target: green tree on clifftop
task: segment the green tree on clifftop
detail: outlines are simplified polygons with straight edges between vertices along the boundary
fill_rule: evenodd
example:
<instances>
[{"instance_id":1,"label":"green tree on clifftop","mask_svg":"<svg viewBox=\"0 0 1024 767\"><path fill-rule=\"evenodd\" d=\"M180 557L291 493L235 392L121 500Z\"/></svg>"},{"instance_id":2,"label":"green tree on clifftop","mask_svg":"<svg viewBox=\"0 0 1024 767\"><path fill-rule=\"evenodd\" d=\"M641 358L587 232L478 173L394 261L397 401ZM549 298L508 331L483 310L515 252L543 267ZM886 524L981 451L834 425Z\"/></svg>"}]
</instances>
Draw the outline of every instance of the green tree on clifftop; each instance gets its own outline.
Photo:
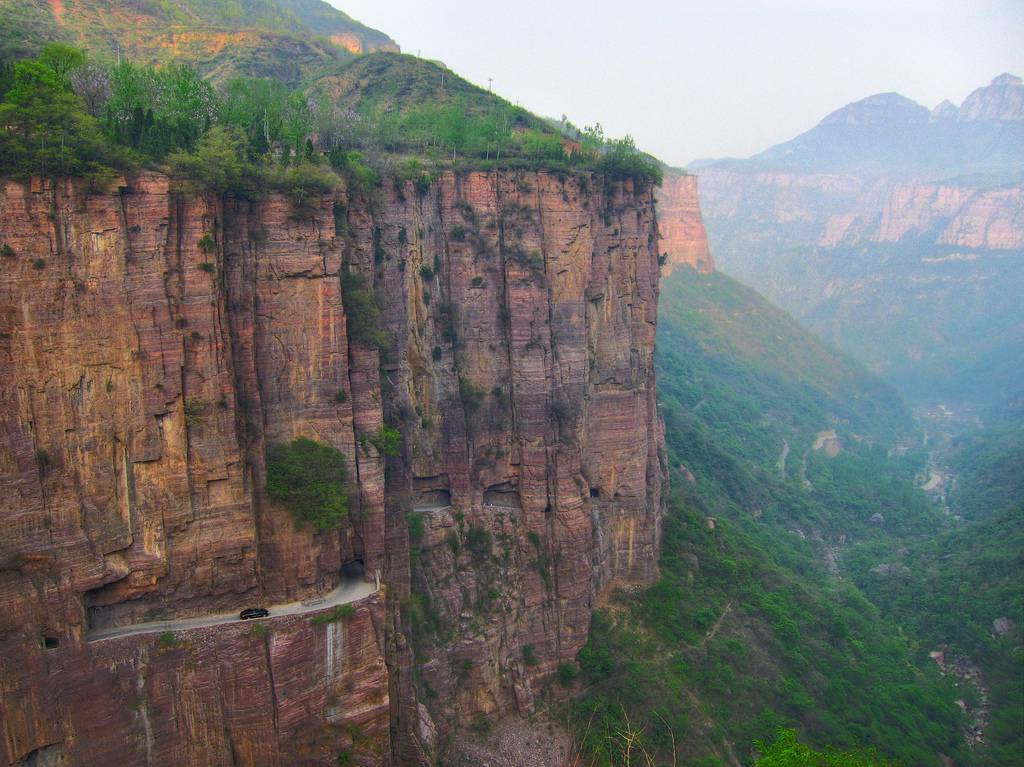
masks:
<instances>
[{"instance_id":1,"label":"green tree on clifftop","mask_svg":"<svg viewBox=\"0 0 1024 767\"><path fill-rule=\"evenodd\" d=\"M119 155L107 146L96 120L87 113L83 101L67 87L63 66L68 60L57 51L47 58L48 47L38 60L21 61L14 65L8 88L0 107L0 173L22 178L33 175L50 176L80 176L96 182L111 175L110 163L117 161ZM61 66L55 68L43 62L50 61Z\"/></svg>"}]
</instances>

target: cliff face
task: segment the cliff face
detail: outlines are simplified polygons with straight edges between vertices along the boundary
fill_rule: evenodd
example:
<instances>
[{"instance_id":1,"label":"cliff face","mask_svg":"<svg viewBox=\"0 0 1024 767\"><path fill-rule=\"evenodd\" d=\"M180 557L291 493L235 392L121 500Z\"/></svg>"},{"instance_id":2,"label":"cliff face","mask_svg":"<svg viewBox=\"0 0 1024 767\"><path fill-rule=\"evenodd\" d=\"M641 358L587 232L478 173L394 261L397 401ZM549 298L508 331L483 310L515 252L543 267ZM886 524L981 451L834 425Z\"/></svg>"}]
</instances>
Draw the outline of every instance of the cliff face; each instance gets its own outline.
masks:
<instances>
[{"instance_id":1,"label":"cliff face","mask_svg":"<svg viewBox=\"0 0 1024 767\"><path fill-rule=\"evenodd\" d=\"M732 259L734 251L752 252L759 240L783 247L812 243L824 248L847 245L913 243L918 246L955 247L977 250L1014 250L1024 247L1024 201L1019 185L973 185L966 183L891 182L821 174L774 172L745 173L712 167L701 172L702 186L701 200L706 217L711 223L712 239L725 248Z\"/></svg>"},{"instance_id":2,"label":"cliff face","mask_svg":"<svg viewBox=\"0 0 1024 767\"><path fill-rule=\"evenodd\" d=\"M710 251L700 207L697 184L697 176L666 173L662 185L657 192L658 218L662 241L660 247L662 253L667 255L662 272L666 277L679 265L689 266L701 273L711 273L715 267Z\"/></svg>"},{"instance_id":3,"label":"cliff face","mask_svg":"<svg viewBox=\"0 0 1024 767\"><path fill-rule=\"evenodd\" d=\"M340 193L300 212L284 199L225 203L173 191L165 177L149 173L127 181L117 192L91 195L70 184L5 185L0 196L0 237L11 249L0 260L0 603L0 755L12 764L29 757L71 764L145 763L332 764L350 749L359 764L411 763L444 746L447 734L474 718L532 711L535 687L585 643L593 601L614 583L645 583L654 577L664 471L652 362L658 283L658 234L650 192L588 178L474 173L443 176L426 191L388 182L370 198ZM318 534L300 528L264 495L264 448L303 435L333 445L346 456L352 482L349 517L340 531ZM312 621L322 610L264 620L265 629L239 623L90 641L98 630L309 599L338 585L344 563L358 563L384 586L335 621ZM349 335L355 299L342 289L343 264L373 285L392 344L381 353ZM404 434L402 454L384 459L370 441L386 420Z\"/></svg>"}]
</instances>

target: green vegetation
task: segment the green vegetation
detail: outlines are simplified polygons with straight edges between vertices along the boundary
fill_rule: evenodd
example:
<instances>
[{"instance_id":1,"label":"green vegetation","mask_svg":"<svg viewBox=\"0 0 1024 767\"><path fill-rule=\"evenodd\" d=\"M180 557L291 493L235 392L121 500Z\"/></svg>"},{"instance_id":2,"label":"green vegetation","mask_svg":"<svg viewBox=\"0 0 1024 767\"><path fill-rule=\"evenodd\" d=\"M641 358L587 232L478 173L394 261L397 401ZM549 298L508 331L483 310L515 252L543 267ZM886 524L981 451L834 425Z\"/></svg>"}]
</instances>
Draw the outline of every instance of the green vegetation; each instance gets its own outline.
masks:
<instances>
[{"instance_id":1,"label":"green vegetation","mask_svg":"<svg viewBox=\"0 0 1024 767\"><path fill-rule=\"evenodd\" d=\"M382 456L393 457L400 455L402 442L402 437L401 433L397 428L384 424L376 435L370 438L370 441Z\"/></svg>"},{"instance_id":2,"label":"green vegetation","mask_svg":"<svg viewBox=\"0 0 1024 767\"><path fill-rule=\"evenodd\" d=\"M628 720L645 731L639 743L665 763L674 737L687 759L721 754L724 742L741 749L774 733L779 727L796 726L810 741L845 748L872 746L908 764L933 764L935 749L951 754L963 752L957 729L959 718L949 687L932 668L914 669L906 640L884 623L878 612L853 586L833 581L772 536L756 538L728 520L719 520L715 530L709 530L704 516L678 494L670 499L659 581L638 599L625 600L626 613L596 613L589 642L578 656L586 692L574 709L573 722L599 765L623 765L614 735ZM715 723L715 737L706 745L695 727L709 718Z\"/></svg>"},{"instance_id":3,"label":"green vegetation","mask_svg":"<svg viewBox=\"0 0 1024 767\"><path fill-rule=\"evenodd\" d=\"M336 529L344 519L348 511L346 485L347 475L344 456L335 448L304 437L298 437L291 442L269 446L266 457L267 491L270 498L284 505L293 516L298 525L309 524L318 532Z\"/></svg>"},{"instance_id":4,"label":"green vegetation","mask_svg":"<svg viewBox=\"0 0 1024 767\"><path fill-rule=\"evenodd\" d=\"M322 625L331 623L335 623L345 618L355 615L356 610L353 604L343 604L337 606L326 612L314 616L310 621L315 625Z\"/></svg>"},{"instance_id":5,"label":"green vegetation","mask_svg":"<svg viewBox=\"0 0 1024 767\"><path fill-rule=\"evenodd\" d=\"M425 532L425 524L423 515L413 512L409 512L406 516L410 541L413 543L418 543L423 539Z\"/></svg>"},{"instance_id":6,"label":"green vegetation","mask_svg":"<svg viewBox=\"0 0 1024 767\"><path fill-rule=\"evenodd\" d=\"M387 347L390 342L390 335L380 328L380 308L372 289L367 283L366 278L359 274L345 270L341 274L342 288L342 298L345 309L348 335L355 342L365 347L378 349Z\"/></svg>"},{"instance_id":7,"label":"green vegetation","mask_svg":"<svg viewBox=\"0 0 1024 767\"><path fill-rule=\"evenodd\" d=\"M196 396L190 396L185 399L183 407L183 411L187 426L194 427L201 425L204 420L205 414L209 406L209 402L204 398Z\"/></svg>"},{"instance_id":8,"label":"green vegetation","mask_svg":"<svg viewBox=\"0 0 1024 767\"><path fill-rule=\"evenodd\" d=\"M941 528L943 518L911 484L923 454L910 450L890 457L887 447L913 431L913 423L895 395L852 362L818 344L785 315L727 277L680 270L662 283L656 364L673 486L664 531L660 580L638 596L620 596L616 609L595 615L588 644L578 656L584 692L570 714L576 733L596 765L624 765L621 732L639 733L635 745L653 756L655 764L671 764L674 741L681 763L728 762L732 750L743 763L754 760L753 744L770 741L780 728L793 728L815 748L829 745L861 759L859 748L871 748L904 764L936 764L936 752L965 758L955 689L921 653L914 637L901 632L859 589L862 564L886 561L919 532ZM813 447L817 434L834 429L843 451L832 457ZM835 578L836 568L849 568L856 580ZM869 518L881 508L886 523L873 525Z\"/></svg>"},{"instance_id":9,"label":"green vegetation","mask_svg":"<svg viewBox=\"0 0 1024 767\"><path fill-rule=\"evenodd\" d=\"M166 631L159 634L158 642L161 648L171 648L177 645L177 640L174 631Z\"/></svg>"},{"instance_id":10,"label":"green vegetation","mask_svg":"<svg viewBox=\"0 0 1024 767\"><path fill-rule=\"evenodd\" d=\"M263 622L255 622L250 628L250 635L259 639L264 639L270 634L270 626Z\"/></svg>"},{"instance_id":11,"label":"green vegetation","mask_svg":"<svg viewBox=\"0 0 1024 767\"><path fill-rule=\"evenodd\" d=\"M63 44L49 44L34 59L18 61L0 79L0 174L23 178L33 175L82 177L99 187L113 178L115 171L156 165L215 194L254 198L269 188L287 194L297 217L315 213L323 196L331 193L344 177L350 189L372 196L383 171L392 176L401 197L408 181L419 198L427 193L433 167L534 168L600 173L609 179L661 183L661 165L637 150L631 138L606 142L599 127L581 133L567 123L559 132L526 111L472 85L434 63L396 54L365 55L305 91L272 79L232 78L219 90L188 66L172 63L158 68L127 61L110 64ZM565 135L573 131L583 139L578 141Z\"/></svg>"},{"instance_id":12,"label":"green vegetation","mask_svg":"<svg viewBox=\"0 0 1024 767\"><path fill-rule=\"evenodd\" d=\"M322 107L317 116L319 132L329 151L336 144L357 148L367 155L416 156L437 165L467 161L470 167L545 168L598 172L617 180L631 178L640 183L661 182L661 164L637 150L631 138L609 142L598 125L581 132L566 121L554 127L523 109L473 85L439 64L399 54L381 53L357 59L313 89L313 97ZM418 167L404 175L422 185L423 174Z\"/></svg>"},{"instance_id":13,"label":"green vegetation","mask_svg":"<svg viewBox=\"0 0 1024 767\"><path fill-rule=\"evenodd\" d=\"M0 174L21 178L32 175L81 177L93 184L102 184L112 177L112 166L123 163L125 154L105 140L98 121L86 111L84 101L71 90L70 82L63 70L63 64L54 64L63 57L56 54L70 50L63 46L53 45L44 50L37 60L20 61L14 64L10 77L2 81L4 90L0 95L0 125L4 126L0 133Z\"/></svg>"},{"instance_id":14,"label":"green vegetation","mask_svg":"<svg viewBox=\"0 0 1024 767\"><path fill-rule=\"evenodd\" d=\"M466 533L466 547L474 558L479 560L487 557L491 554L492 548L492 537L489 531L480 527L470 526Z\"/></svg>"},{"instance_id":15,"label":"green vegetation","mask_svg":"<svg viewBox=\"0 0 1024 767\"><path fill-rule=\"evenodd\" d=\"M767 746L759 742L756 747L763 753L755 762L755 767L885 767L896 764L872 751L841 752L831 748L819 752L798 741L795 729L784 729L779 731L773 743Z\"/></svg>"},{"instance_id":16,"label":"green vegetation","mask_svg":"<svg viewBox=\"0 0 1024 767\"><path fill-rule=\"evenodd\" d=\"M1020 727L1024 703L1024 653L1024 583L1019 575L1024 571L1024 496L1020 468L1024 463L1024 413L1018 408L1006 413L991 413L996 425L955 438L948 457L957 480L950 495L950 505L965 520L937 533L922 536L885 561L898 569L884 576L870 570L875 561L865 556L853 558L849 566L860 588L909 635L919 639L917 653L920 663L928 663L927 652L944 647L948 662L963 658L980 668L988 692L990 714L984 742L975 748L975 763L986 765L1014 764L1024 752L1024 728ZM974 707L979 703L977 690L967 684L962 694ZM998 633L994 622L1002 618L1010 619Z\"/></svg>"},{"instance_id":17,"label":"green vegetation","mask_svg":"<svg viewBox=\"0 0 1024 767\"><path fill-rule=\"evenodd\" d=\"M1001 511L1024 498L1024 472L1019 470L1024 464L1024 405L1019 404L1007 410L996 409L986 415L994 424L985 429L960 435L952 442L950 460L951 468L958 480L951 494L950 502L954 509L968 519L979 519L991 513Z\"/></svg>"},{"instance_id":18,"label":"green vegetation","mask_svg":"<svg viewBox=\"0 0 1024 767\"><path fill-rule=\"evenodd\" d=\"M527 666L538 666L539 660L536 655L535 649L532 644L527 644L522 647L523 662Z\"/></svg>"}]
</instances>

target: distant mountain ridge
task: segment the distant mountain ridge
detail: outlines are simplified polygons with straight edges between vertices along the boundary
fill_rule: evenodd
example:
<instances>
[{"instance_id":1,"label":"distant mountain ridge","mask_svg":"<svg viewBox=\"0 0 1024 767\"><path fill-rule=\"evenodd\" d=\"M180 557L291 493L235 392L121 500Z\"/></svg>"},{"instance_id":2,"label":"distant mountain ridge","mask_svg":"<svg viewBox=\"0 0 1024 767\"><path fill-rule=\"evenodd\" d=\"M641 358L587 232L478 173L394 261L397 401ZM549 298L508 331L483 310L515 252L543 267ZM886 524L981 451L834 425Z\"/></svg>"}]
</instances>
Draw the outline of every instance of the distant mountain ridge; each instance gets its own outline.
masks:
<instances>
[{"instance_id":1,"label":"distant mountain ridge","mask_svg":"<svg viewBox=\"0 0 1024 767\"><path fill-rule=\"evenodd\" d=\"M1024 170L1024 81L1006 72L971 93L959 108L945 100L931 110L895 92L876 94L847 105L827 115L815 127L789 141L771 147L745 160L727 159L697 160L688 167L693 170L709 167L756 167L761 170L788 171L854 172L863 175L941 180L969 173L990 175L993 180L1005 180Z\"/></svg>"},{"instance_id":2,"label":"distant mountain ridge","mask_svg":"<svg viewBox=\"0 0 1024 767\"><path fill-rule=\"evenodd\" d=\"M876 94L833 111L809 131L744 160L702 161L689 166L699 172L702 207L712 250L721 269L758 289L813 330L897 384L913 399L985 404L1024 389L1024 314L1019 297L1024 287L1024 81L1006 72L971 93L959 107L946 100L930 110L896 93Z\"/></svg>"},{"instance_id":3,"label":"distant mountain ridge","mask_svg":"<svg viewBox=\"0 0 1024 767\"><path fill-rule=\"evenodd\" d=\"M75 45L101 56L126 56L139 63L160 63L176 61L192 65L205 76L218 81L234 75L265 76L296 84L322 72L337 62L350 60L354 54L383 50L398 51L398 45L385 34L362 24L322 0L63 0L0 0L0 58L15 58L35 53L46 42L59 41Z\"/></svg>"}]
</instances>

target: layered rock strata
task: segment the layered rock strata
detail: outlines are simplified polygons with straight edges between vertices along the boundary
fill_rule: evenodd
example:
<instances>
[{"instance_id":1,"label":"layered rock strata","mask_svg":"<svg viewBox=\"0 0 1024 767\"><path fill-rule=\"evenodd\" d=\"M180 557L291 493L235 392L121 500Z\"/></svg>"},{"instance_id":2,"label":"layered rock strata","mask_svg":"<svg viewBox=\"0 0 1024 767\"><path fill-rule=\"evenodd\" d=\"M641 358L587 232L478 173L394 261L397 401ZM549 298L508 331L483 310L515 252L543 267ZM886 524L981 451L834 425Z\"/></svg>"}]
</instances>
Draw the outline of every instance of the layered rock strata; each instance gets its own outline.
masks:
<instances>
[{"instance_id":1,"label":"layered rock strata","mask_svg":"<svg viewBox=\"0 0 1024 767\"><path fill-rule=\"evenodd\" d=\"M662 273L667 276L680 265L692 267L701 273L710 273L716 268L709 248L707 235L700 207L697 182L697 176L666 171L663 183L657 191L657 204L663 266Z\"/></svg>"},{"instance_id":2,"label":"layered rock strata","mask_svg":"<svg viewBox=\"0 0 1024 767\"><path fill-rule=\"evenodd\" d=\"M647 583L655 575L664 463L652 363L658 284L658 232L650 189L543 173L446 173L425 189L390 181L368 194L339 192L298 208L279 196L252 203L177 191L163 175L141 174L108 193L89 193L75 183L4 184L0 201L0 408L0 755L9 765L49 758L53 763L334 764L344 754L365 765L424 761L473 718L530 713L542 681L583 646L594 601L613 585ZM297 525L265 495L265 449L298 435L328 443L345 454L351 480L349 516L340 530L319 534ZM340 615L271 617L258 629L242 623L89 642L93 630L311 598L332 589L353 563L384 588ZM356 289L342 272L361 274L375 294L390 341L381 352L352 331ZM379 456L373 440L387 421L404 435L399 455Z\"/></svg>"}]
</instances>

